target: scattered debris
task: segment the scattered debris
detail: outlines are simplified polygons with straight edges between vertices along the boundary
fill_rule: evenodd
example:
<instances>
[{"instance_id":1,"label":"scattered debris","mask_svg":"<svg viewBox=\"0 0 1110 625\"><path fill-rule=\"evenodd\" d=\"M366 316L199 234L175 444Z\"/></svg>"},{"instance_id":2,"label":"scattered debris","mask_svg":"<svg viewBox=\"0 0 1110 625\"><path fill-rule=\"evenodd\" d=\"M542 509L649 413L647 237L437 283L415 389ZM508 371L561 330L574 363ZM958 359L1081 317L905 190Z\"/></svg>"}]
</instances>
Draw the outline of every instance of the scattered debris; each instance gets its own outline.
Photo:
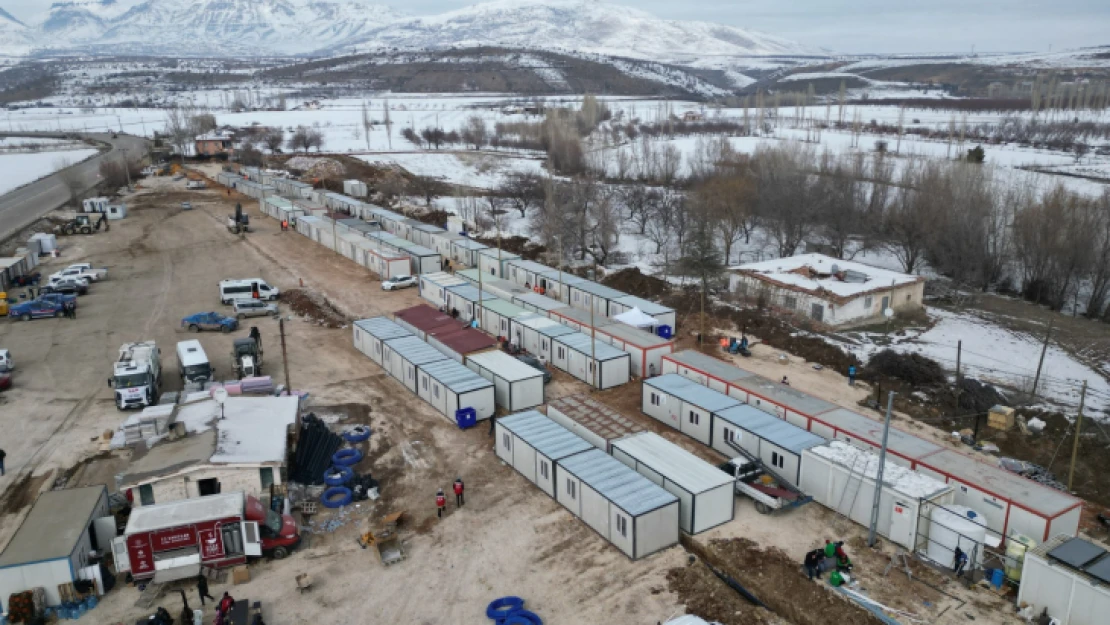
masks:
<instances>
[{"instance_id":1,"label":"scattered debris","mask_svg":"<svg viewBox=\"0 0 1110 625\"><path fill-rule=\"evenodd\" d=\"M296 314L314 322L329 328L343 328L351 321L323 296L315 292L305 289L292 289L284 293L282 298Z\"/></svg>"}]
</instances>

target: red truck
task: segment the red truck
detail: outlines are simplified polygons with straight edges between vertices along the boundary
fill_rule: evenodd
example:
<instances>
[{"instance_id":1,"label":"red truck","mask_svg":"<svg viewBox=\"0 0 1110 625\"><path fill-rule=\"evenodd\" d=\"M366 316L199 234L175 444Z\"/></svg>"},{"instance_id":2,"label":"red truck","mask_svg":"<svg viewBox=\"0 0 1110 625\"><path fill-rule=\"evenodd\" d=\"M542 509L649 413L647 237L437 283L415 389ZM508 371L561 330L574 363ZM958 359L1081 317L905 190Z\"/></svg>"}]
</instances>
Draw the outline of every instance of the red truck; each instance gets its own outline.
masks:
<instances>
[{"instance_id":1,"label":"red truck","mask_svg":"<svg viewBox=\"0 0 1110 625\"><path fill-rule=\"evenodd\" d=\"M264 507L257 498L239 493L229 493L133 508L124 533L112 543L118 573L130 571L135 580L155 579L159 583L198 575L201 566L220 568L244 564L249 557L269 555L280 560L299 544L300 538L296 524L291 516L278 514Z\"/></svg>"}]
</instances>

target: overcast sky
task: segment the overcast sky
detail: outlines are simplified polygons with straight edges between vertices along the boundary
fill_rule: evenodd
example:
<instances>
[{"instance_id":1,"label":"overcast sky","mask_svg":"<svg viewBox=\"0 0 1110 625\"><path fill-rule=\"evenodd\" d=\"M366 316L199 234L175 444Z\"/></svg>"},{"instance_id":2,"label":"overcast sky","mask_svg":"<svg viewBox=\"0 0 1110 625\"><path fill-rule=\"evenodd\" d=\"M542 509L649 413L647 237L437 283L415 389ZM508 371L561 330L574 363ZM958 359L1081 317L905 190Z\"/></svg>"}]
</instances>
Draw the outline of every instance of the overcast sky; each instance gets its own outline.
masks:
<instances>
[{"instance_id":1,"label":"overcast sky","mask_svg":"<svg viewBox=\"0 0 1110 625\"><path fill-rule=\"evenodd\" d=\"M974 46L977 51L1034 51L1110 44L1110 0L790 0L777 2L766 0L624 0L610 3L636 7L664 18L710 21L759 30L839 52L968 52ZM377 0L412 15L437 13L475 4L475 0ZM20 19L28 19L49 5L50 0L0 0L0 5ZM140 0L120 0L127 4L136 4Z\"/></svg>"}]
</instances>

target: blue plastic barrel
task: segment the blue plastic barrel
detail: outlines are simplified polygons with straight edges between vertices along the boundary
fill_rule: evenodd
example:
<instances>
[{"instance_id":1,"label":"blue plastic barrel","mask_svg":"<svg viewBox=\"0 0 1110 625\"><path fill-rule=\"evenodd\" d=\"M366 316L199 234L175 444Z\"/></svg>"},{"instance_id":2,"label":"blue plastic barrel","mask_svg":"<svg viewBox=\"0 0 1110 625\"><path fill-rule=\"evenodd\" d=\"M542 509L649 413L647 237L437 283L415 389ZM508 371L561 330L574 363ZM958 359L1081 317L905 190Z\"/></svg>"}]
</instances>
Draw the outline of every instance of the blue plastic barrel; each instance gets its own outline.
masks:
<instances>
[{"instance_id":1,"label":"blue plastic barrel","mask_svg":"<svg viewBox=\"0 0 1110 625\"><path fill-rule=\"evenodd\" d=\"M477 417L476 410L471 407L467 407L456 410L455 416L459 429L466 429L474 426L477 422Z\"/></svg>"},{"instance_id":2,"label":"blue plastic barrel","mask_svg":"<svg viewBox=\"0 0 1110 625\"><path fill-rule=\"evenodd\" d=\"M657 329L657 335L664 339L668 339L672 338L673 332L672 327L668 325L660 325Z\"/></svg>"},{"instance_id":3,"label":"blue plastic barrel","mask_svg":"<svg viewBox=\"0 0 1110 625\"><path fill-rule=\"evenodd\" d=\"M993 569L991 576L991 584L996 588L1001 588L1004 582L1004 569Z\"/></svg>"}]
</instances>

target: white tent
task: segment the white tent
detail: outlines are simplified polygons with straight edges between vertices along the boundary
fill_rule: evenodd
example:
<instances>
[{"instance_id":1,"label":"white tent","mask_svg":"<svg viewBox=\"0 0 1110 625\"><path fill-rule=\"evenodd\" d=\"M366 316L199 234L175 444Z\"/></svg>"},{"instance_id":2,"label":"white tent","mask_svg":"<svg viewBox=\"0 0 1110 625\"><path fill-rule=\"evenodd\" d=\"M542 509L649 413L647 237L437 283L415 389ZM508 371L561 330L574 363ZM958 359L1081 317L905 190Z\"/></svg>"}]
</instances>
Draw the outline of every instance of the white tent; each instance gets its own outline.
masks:
<instances>
[{"instance_id":1,"label":"white tent","mask_svg":"<svg viewBox=\"0 0 1110 625\"><path fill-rule=\"evenodd\" d=\"M637 307L631 309L611 318L617 321L636 328L650 328L655 326L659 323L655 318L644 313Z\"/></svg>"}]
</instances>

